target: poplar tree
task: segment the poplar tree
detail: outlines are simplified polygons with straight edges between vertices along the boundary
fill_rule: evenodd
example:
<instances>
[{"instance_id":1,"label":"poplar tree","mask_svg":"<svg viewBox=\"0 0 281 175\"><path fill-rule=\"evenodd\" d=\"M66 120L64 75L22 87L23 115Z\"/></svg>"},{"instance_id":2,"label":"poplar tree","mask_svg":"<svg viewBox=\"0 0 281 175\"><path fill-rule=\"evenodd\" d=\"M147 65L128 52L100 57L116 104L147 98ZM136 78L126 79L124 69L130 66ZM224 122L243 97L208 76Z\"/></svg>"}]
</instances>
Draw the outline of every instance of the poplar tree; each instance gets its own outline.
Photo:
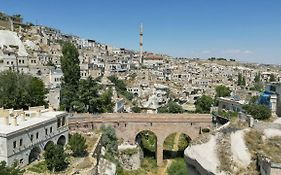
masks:
<instances>
[{"instance_id":1,"label":"poplar tree","mask_svg":"<svg viewBox=\"0 0 281 175\"><path fill-rule=\"evenodd\" d=\"M79 53L75 46L71 43L67 42L63 43L62 50L63 55L61 58L61 67L63 74L63 78L61 90L61 97L60 102L61 108L67 111L71 111L73 107L72 103L74 102L77 97L76 92L79 86L80 74L80 69L79 64L80 62L78 56L79 58Z\"/></svg>"}]
</instances>

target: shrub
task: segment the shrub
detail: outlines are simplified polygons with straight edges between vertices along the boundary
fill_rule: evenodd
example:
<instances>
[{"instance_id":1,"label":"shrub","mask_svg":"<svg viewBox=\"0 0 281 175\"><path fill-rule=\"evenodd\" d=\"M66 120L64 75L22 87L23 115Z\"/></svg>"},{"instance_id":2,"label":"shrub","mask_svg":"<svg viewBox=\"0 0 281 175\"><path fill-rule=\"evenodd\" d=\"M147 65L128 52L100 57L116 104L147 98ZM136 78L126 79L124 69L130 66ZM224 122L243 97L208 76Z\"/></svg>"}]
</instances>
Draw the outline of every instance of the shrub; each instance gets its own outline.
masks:
<instances>
[{"instance_id":1,"label":"shrub","mask_svg":"<svg viewBox=\"0 0 281 175\"><path fill-rule=\"evenodd\" d=\"M188 173L187 166L184 160L185 159L180 158L182 159L175 159L172 163L168 168L168 174L171 175L187 175Z\"/></svg>"},{"instance_id":2,"label":"shrub","mask_svg":"<svg viewBox=\"0 0 281 175\"><path fill-rule=\"evenodd\" d=\"M57 145L51 144L49 145L48 145L44 153L44 156L46 164L47 164L47 168L51 171L60 171L66 168L67 166L66 159L66 155L65 155L63 147L61 145Z\"/></svg>"},{"instance_id":3,"label":"shrub","mask_svg":"<svg viewBox=\"0 0 281 175\"><path fill-rule=\"evenodd\" d=\"M77 133L75 133L75 134L71 136L69 142L70 148L73 152L73 155L76 156L84 156L86 153L87 146L86 144L86 140L81 134Z\"/></svg>"},{"instance_id":4,"label":"shrub","mask_svg":"<svg viewBox=\"0 0 281 175\"><path fill-rule=\"evenodd\" d=\"M243 106L243 109L249 114L253 116L253 118L261 120L265 120L271 117L271 112L270 108L266 107L268 106L257 104L250 104Z\"/></svg>"}]
</instances>

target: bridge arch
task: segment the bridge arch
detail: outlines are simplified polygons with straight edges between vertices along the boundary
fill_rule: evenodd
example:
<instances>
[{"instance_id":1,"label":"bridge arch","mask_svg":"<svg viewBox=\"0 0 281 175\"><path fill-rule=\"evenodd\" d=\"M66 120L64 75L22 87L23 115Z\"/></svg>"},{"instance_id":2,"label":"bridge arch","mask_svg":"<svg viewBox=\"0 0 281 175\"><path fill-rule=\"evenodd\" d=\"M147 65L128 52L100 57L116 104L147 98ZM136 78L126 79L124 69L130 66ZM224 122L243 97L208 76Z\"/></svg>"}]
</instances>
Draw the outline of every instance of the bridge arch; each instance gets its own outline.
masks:
<instances>
[{"instance_id":1,"label":"bridge arch","mask_svg":"<svg viewBox=\"0 0 281 175\"><path fill-rule=\"evenodd\" d=\"M66 143L66 137L63 135L62 135L58 138L57 143L59 145L64 146Z\"/></svg>"},{"instance_id":2,"label":"bridge arch","mask_svg":"<svg viewBox=\"0 0 281 175\"><path fill-rule=\"evenodd\" d=\"M50 140L50 141L47 142L44 147L44 150L46 150L46 148L50 145L54 145L54 142Z\"/></svg>"},{"instance_id":3,"label":"bridge arch","mask_svg":"<svg viewBox=\"0 0 281 175\"><path fill-rule=\"evenodd\" d=\"M142 148L144 156L152 157L156 158L157 142L157 137L156 133L150 130L140 130L142 131L138 131L135 137L135 144L139 145Z\"/></svg>"},{"instance_id":4,"label":"bridge arch","mask_svg":"<svg viewBox=\"0 0 281 175\"><path fill-rule=\"evenodd\" d=\"M189 144L191 140L191 139L187 134L180 132L176 132L172 133L165 138L163 144L163 159L168 159L180 157L183 157L184 151Z\"/></svg>"},{"instance_id":5,"label":"bridge arch","mask_svg":"<svg viewBox=\"0 0 281 175\"><path fill-rule=\"evenodd\" d=\"M41 148L40 150L39 146L34 146L36 147L33 147L29 154L28 161L29 164L36 160L38 160L40 158Z\"/></svg>"}]
</instances>

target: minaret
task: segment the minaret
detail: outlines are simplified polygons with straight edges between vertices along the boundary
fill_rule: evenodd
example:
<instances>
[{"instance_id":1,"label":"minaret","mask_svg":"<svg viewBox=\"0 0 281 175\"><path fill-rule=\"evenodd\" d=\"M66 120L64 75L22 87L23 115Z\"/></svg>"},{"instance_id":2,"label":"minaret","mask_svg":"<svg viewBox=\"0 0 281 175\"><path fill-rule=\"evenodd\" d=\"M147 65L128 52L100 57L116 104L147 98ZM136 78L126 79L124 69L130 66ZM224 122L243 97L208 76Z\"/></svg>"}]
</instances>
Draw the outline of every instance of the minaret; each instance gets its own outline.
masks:
<instances>
[{"instance_id":1,"label":"minaret","mask_svg":"<svg viewBox=\"0 0 281 175\"><path fill-rule=\"evenodd\" d=\"M143 62L143 25L141 22L140 31L140 64L144 63Z\"/></svg>"},{"instance_id":2,"label":"minaret","mask_svg":"<svg viewBox=\"0 0 281 175\"><path fill-rule=\"evenodd\" d=\"M9 17L10 26L10 30L13 32L14 31L14 27L13 20L12 21L11 17Z\"/></svg>"}]
</instances>

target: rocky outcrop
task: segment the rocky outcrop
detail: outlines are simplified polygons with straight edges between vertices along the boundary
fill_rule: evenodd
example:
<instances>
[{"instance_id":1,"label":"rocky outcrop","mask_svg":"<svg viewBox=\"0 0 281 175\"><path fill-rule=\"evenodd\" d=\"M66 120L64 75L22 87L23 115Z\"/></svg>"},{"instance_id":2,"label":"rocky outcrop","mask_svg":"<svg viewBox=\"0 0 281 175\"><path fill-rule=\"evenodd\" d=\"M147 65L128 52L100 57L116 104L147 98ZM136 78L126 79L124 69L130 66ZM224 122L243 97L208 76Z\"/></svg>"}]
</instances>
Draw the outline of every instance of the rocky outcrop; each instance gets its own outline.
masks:
<instances>
[{"instance_id":1,"label":"rocky outcrop","mask_svg":"<svg viewBox=\"0 0 281 175\"><path fill-rule=\"evenodd\" d=\"M99 161L98 169L98 173L96 174L101 175L116 175L116 165L113 163L103 158L102 157Z\"/></svg>"},{"instance_id":2,"label":"rocky outcrop","mask_svg":"<svg viewBox=\"0 0 281 175\"><path fill-rule=\"evenodd\" d=\"M128 171L135 170L136 170L141 167L141 160L143 156L143 154L140 148L135 145L122 145L118 147L119 153L119 160L122 166L125 170L130 170Z\"/></svg>"}]
</instances>

